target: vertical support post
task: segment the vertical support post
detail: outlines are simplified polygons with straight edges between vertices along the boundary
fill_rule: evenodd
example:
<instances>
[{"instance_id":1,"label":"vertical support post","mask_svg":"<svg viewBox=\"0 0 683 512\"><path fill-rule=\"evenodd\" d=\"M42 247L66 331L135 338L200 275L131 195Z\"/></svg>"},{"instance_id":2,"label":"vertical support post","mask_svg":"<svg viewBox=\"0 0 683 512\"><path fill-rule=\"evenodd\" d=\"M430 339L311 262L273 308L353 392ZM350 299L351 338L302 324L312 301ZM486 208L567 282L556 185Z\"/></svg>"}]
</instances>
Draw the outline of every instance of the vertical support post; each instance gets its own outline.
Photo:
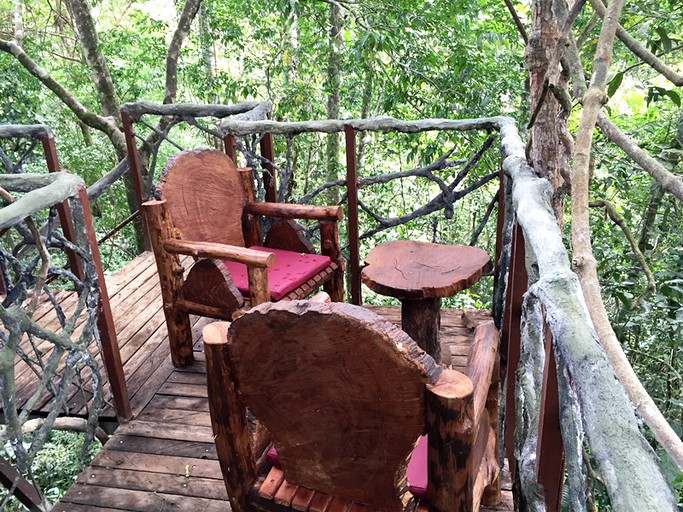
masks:
<instances>
[{"instance_id":1,"label":"vertical support post","mask_svg":"<svg viewBox=\"0 0 683 512\"><path fill-rule=\"evenodd\" d=\"M96 236L92 223L89 200L85 188L80 188L79 197L82 205L87 235L99 284L100 294L98 305L98 329L100 333L102 356L108 376L116 411L118 417L126 420L131 418L132 414L128 392L113 319Z\"/></svg>"},{"instance_id":2,"label":"vertical support post","mask_svg":"<svg viewBox=\"0 0 683 512\"><path fill-rule=\"evenodd\" d=\"M252 509L248 503L248 494L256 478L256 465L252 455L250 437L247 425L247 410L237 392L230 364L227 336L228 322L217 322L207 325L203 330L204 349L206 356L206 366L209 409L217 454L232 510L238 512L245 512Z\"/></svg>"},{"instance_id":3,"label":"vertical support post","mask_svg":"<svg viewBox=\"0 0 683 512\"><path fill-rule=\"evenodd\" d=\"M546 333L545 350L546 355L543 375L538 436L536 457L537 479L542 486L544 491L546 508L547 512L559 512L562 504L562 491L564 476L564 452L560 423L559 400L557 373L552 340L552 335L548 329Z\"/></svg>"},{"instance_id":4,"label":"vertical support post","mask_svg":"<svg viewBox=\"0 0 683 512\"><path fill-rule=\"evenodd\" d=\"M270 301L270 295L268 283L268 268L253 267L248 265L247 268L250 299L250 305L254 307L262 303Z\"/></svg>"},{"instance_id":5,"label":"vertical support post","mask_svg":"<svg viewBox=\"0 0 683 512\"><path fill-rule=\"evenodd\" d=\"M528 277L525 264L525 251L523 234L520 226L516 223L513 233L508 282L505 304L501 349L507 351L506 366L506 387L504 437L504 445L505 453L509 461L511 476L514 481L516 471L516 460L514 456L515 406L515 376L520 357L520 327L523 296L528 287Z\"/></svg>"},{"instance_id":6,"label":"vertical support post","mask_svg":"<svg viewBox=\"0 0 683 512\"><path fill-rule=\"evenodd\" d=\"M344 125L344 129L346 145L346 177L347 199L348 227L348 233L350 260L349 263L351 290L351 303L358 305L362 304L360 272L359 249L358 201L358 188L357 173L356 150L356 132L352 125Z\"/></svg>"},{"instance_id":7,"label":"vertical support post","mask_svg":"<svg viewBox=\"0 0 683 512\"><path fill-rule=\"evenodd\" d=\"M248 248L254 245L261 245L262 237L260 225L258 217L250 214L243 211L242 218L242 227L245 244ZM254 182L251 168L238 168L238 172L243 190L245 203L251 203L255 201Z\"/></svg>"},{"instance_id":8,"label":"vertical support post","mask_svg":"<svg viewBox=\"0 0 683 512\"><path fill-rule=\"evenodd\" d=\"M224 147L224 152L230 157L233 162L237 165L236 158L236 152L235 148L236 140L234 134L227 134L223 137Z\"/></svg>"},{"instance_id":9,"label":"vertical support post","mask_svg":"<svg viewBox=\"0 0 683 512\"><path fill-rule=\"evenodd\" d=\"M176 305L180 290L183 284L183 268L177 255L168 253L164 248L164 242L169 239L175 238L173 225L170 219L170 215L165 205L165 201L147 201L142 208L145 220L149 229L161 286L163 308L168 330L169 342L172 361L175 367L187 366L193 362L192 338L191 327L188 314L178 309Z\"/></svg>"},{"instance_id":10,"label":"vertical support post","mask_svg":"<svg viewBox=\"0 0 683 512\"><path fill-rule=\"evenodd\" d=\"M498 457L500 440L499 435L499 405L500 383L500 359L498 355L491 376L491 382L487 396L486 407L490 428L495 434L494 453L497 460ZM482 497L482 505L492 507L497 505L501 500L501 477L499 472L497 477L492 483L485 487Z\"/></svg>"},{"instance_id":11,"label":"vertical support post","mask_svg":"<svg viewBox=\"0 0 683 512\"><path fill-rule=\"evenodd\" d=\"M277 202L277 183L275 169L271 162L275 161L274 160L273 141L271 132L265 132L260 142L260 146L261 156L265 158L268 162L263 162L263 168L271 174L264 174L265 201L270 202Z\"/></svg>"},{"instance_id":12,"label":"vertical support post","mask_svg":"<svg viewBox=\"0 0 683 512\"><path fill-rule=\"evenodd\" d=\"M334 302L343 302L344 298L344 261L339 244L338 231L338 222L334 221L320 221L319 225L320 229L321 247L321 253L329 257L331 261L337 264L337 270L334 271L332 278L323 285L323 288Z\"/></svg>"},{"instance_id":13,"label":"vertical support post","mask_svg":"<svg viewBox=\"0 0 683 512\"><path fill-rule=\"evenodd\" d=\"M476 472L473 466L473 448L476 432L473 427L474 415L473 384L467 376L455 370L444 369L436 384L427 387L425 399L426 404L426 429L428 436L428 498L430 509L439 512L463 511L470 510L473 502Z\"/></svg>"},{"instance_id":14,"label":"vertical support post","mask_svg":"<svg viewBox=\"0 0 683 512\"><path fill-rule=\"evenodd\" d=\"M58 172L61 170L59 164L54 139L51 135L41 135L39 139L42 145L49 173ZM66 200L56 206L63 233L66 239L71 242L75 242L75 237L73 221L70 209ZM84 275L80 259L76 255L73 251L66 249L66 254L70 270L81 280L83 280Z\"/></svg>"},{"instance_id":15,"label":"vertical support post","mask_svg":"<svg viewBox=\"0 0 683 512\"><path fill-rule=\"evenodd\" d=\"M126 109L122 107L121 112L121 117L126 144L131 175L133 180L139 211L142 205L144 194L144 186L142 176L142 167L135 140L133 126L133 121ZM145 246L145 250L151 250L151 246L150 237L146 223L142 221L142 228Z\"/></svg>"}]
</instances>

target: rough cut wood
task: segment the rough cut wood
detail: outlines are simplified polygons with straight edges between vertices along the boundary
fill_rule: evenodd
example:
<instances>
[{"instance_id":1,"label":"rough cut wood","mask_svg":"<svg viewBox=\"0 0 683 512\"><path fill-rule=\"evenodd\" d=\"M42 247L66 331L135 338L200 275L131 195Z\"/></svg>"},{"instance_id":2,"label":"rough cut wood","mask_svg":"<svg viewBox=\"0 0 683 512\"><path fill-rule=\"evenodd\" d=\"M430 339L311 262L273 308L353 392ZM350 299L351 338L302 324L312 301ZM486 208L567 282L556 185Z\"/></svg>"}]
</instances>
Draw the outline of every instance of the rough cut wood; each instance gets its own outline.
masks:
<instances>
[{"instance_id":1,"label":"rough cut wood","mask_svg":"<svg viewBox=\"0 0 683 512\"><path fill-rule=\"evenodd\" d=\"M471 380L465 375L454 370L445 370L435 385L429 386L426 395L426 425L429 438L428 455L428 497L431 507L437 510L460 512L470 511L473 500L473 463L471 454L473 441L473 389Z\"/></svg>"},{"instance_id":2,"label":"rough cut wood","mask_svg":"<svg viewBox=\"0 0 683 512\"><path fill-rule=\"evenodd\" d=\"M423 399L425 382L435 382L441 370L407 335L380 317L362 308L340 303L324 304L300 301L263 304L240 317L231 324L229 351L240 393L249 407L273 436L284 472L290 482L327 493L395 510L403 509L397 492L403 482L406 459L423 427Z\"/></svg>"},{"instance_id":3,"label":"rough cut wood","mask_svg":"<svg viewBox=\"0 0 683 512\"><path fill-rule=\"evenodd\" d=\"M293 204L260 202L250 202L245 205L245 211L251 214L274 217L304 219L313 220L339 220L343 219L343 210L341 206L324 206Z\"/></svg>"},{"instance_id":4,"label":"rough cut wood","mask_svg":"<svg viewBox=\"0 0 683 512\"><path fill-rule=\"evenodd\" d=\"M415 241L394 241L381 244L371 250L366 259L366 265L361 274L361 279L370 289L378 293L402 299L402 327L425 350L438 361L440 357L440 345L438 337L440 325L440 305L439 298L450 296L476 283L490 264L489 255L483 250L468 246L451 246Z\"/></svg>"},{"instance_id":5,"label":"rough cut wood","mask_svg":"<svg viewBox=\"0 0 683 512\"><path fill-rule=\"evenodd\" d=\"M150 239L156 258L165 316L168 329L171 355L174 365L183 366L191 363L193 359L191 327L188 314L175 307L183 282L183 274L184 270L177 255L171 254L164 249L164 243L175 237L174 228L164 201L149 201L141 205L147 222Z\"/></svg>"},{"instance_id":6,"label":"rough cut wood","mask_svg":"<svg viewBox=\"0 0 683 512\"><path fill-rule=\"evenodd\" d=\"M227 260L245 264L255 267L269 268L273 266L275 259L274 254L238 246L228 245L220 243L180 240L168 240L163 244L163 248L168 252L174 254L183 254L192 256L198 258L209 258Z\"/></svg>"},{"instance_id":7,"label":"rough cut wood","mask_svg":"<svg viewBox=\"0 0 683 512\"><path fill-rule=\"evenodd\" d=\"M315 250L309 239L305 235L302 227L291 219L282 219L273 223L268 231L264 243L265 247L291 251L306 254L313 254Z\"/></svg>"},{"instance_id":8,"label":"rough cut wood","mask_svg":"<svg viewBox=\"0 0 683 512\"><path fill-rule=\"evenodd\" d=\"M236 390L231 367L228 362L227 323L214 323L205 327L203 331L204 345L207 358L207 378L209 402L216 447L233 512L248 511L247 497L256 477L256 471L247 428L246 409Z\"/></svg>"},{"instance_id":9,"label":"rough cut wood","mask_svg":"<svg viewBox=\"0 0 683 512\"><path fill-rule=\"evenodd\" d=\"M416 341L418 345L437 361L441 361L441 350L439 338L440 324L440 304L441 300L437 298L415 299L403 299L401 302L401 323L402 329Z\"/></svg>"},{"instance_id":10,"label":"rough cut wood","mask_svg":"<svg viewBox=\"0 0 683 512\"><path fill-rule=\"evenodd\" d=\"M262 237L259 219L255 216L243 210L242 217L242 227L246 247L257 245L261 245ZM254 183L253 172L252 168L239 168L238 173L243 190L245 203L250 203L255 201Z\"/></svg>"},{"instance_id":11,"label":"rough cut wood","mask_svg":"<svg viewBox=\"0 0 683 512\"><path fill-rule=\"evenodd\" d=\"M332 262L336 264L336 268L331 279L325 283L324 288L334 302L343 302L344 298L344 260L339 243L338 223L335 221L320 221L319 225L321 242L321 253L329 257Z\"/></svg>"},{"instance_id":12,"label":"rough cut wood","mask_svg":"<svg viewBox=\"0 0 683 512\"><path fill-rule=\"evenodd\" d=\"M241 181L236 166L226 154L217 150L202 149L181 152L170 158L163 170L157 186L157 197L165 200L175 227L179 230L182 239L212 242L244 247L244 240L242 230L242 206L244 202L244 195Z\"/></svg>"},{"instance_id":13,"label":"rough cut wood","mask_svg":"<svg viewBox=\"0 0 683 512\"><path fill-rule=\"evenodd\" d=\"M401 240L381 244L372 249L365 260L366 266L362 273L362 280L369 288L378 293L402 299L442 298L450 296L473 285L490 266L490 258L486 252L478 248L466 246L451 246L415 241Z\"/></svg>"}]
</instances>

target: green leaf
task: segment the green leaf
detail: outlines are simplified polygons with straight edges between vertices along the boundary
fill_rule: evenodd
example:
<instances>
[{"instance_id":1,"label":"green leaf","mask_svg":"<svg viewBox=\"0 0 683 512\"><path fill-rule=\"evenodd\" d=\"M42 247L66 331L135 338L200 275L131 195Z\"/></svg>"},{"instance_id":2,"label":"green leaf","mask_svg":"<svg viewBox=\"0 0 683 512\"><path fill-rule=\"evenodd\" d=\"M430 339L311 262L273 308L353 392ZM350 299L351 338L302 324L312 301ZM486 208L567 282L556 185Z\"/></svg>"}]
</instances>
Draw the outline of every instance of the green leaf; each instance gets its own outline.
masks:
<instances>
[{"instance_id":1,"label":"green leaf","mask_svg":"<svg viewBox=\"0 0 683 512\"><path fill-rule=\"evenodd\" d=\"M623 72L618 72L612 79L608 84L607 93L609 97L612 97L622 83L624 75Z\"/></svg>"},{"instance_id":2,"label":"green leaf","mask_svg":"<svg viewBox=\"0 0 683 512\"><path fill-rule=\"evenodd\" d=\"M665 90L663 94L670 98L675 105L679 107L681 106L681 99L679 94L674 90Z\"/></svg>"}]
</instances>

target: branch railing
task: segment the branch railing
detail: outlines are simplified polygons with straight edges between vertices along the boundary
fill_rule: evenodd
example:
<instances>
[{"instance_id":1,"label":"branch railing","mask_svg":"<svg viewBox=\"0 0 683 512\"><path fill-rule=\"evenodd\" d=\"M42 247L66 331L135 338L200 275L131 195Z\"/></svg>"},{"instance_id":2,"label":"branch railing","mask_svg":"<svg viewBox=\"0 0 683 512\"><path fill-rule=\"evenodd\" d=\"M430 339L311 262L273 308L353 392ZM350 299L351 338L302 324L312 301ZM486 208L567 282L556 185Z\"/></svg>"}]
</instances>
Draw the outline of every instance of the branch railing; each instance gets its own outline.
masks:
<instances>
[{"instance_id":1,"label":"branch railing","mask_svg":"<svg viewBox=\"0 0 683 512\"><path fill-rule=\"evenodd\" d=\"M91 352L93 344L97 344L106 368L117 412L121 418L130 418L130 409L97 246L86 191L82 180L74 175L56 171L46 175L21 173L0 175L0 195L6 204L0 211L0 231L15 229L19 235L17 244L10 250L4 243L0 250L0 266L6 287L0 308L0 399L4 424L0 430L0 442L11 445L16 470L4 460L0 460L0 481L31 510L46 510L43 498L23 476L30 473L31 462L42 446L59 416L68 412L67 405L73 396L74 379L89 384L92 400L87 412L85 450L93 439L101 411L105 403L99 362ZM53 275L69 282L77 289L77 298L64 308L48 282ZM28 443L23 437L23 426L46 402L50 406L46 416ZM50 251L67 251L78 263L70 270L52 265ZM51 308L56 311L57 328L48 328L39 321ZM46 208L49 212L45 231L41 234L33 217ZM4 131L0 128L0 136L34 137L35 129ZM66 229L60 231L55 224L58 207L68 212ZM20 399L17 386L28 379L37 385L23 388ZM22 360L27 367L19 374L16 370L16 359ZM47 146L52 142L49 130L43 130L37 135L49 137ZM0 503L4 508L7 498Z\"/></svg>"}]
</instances>

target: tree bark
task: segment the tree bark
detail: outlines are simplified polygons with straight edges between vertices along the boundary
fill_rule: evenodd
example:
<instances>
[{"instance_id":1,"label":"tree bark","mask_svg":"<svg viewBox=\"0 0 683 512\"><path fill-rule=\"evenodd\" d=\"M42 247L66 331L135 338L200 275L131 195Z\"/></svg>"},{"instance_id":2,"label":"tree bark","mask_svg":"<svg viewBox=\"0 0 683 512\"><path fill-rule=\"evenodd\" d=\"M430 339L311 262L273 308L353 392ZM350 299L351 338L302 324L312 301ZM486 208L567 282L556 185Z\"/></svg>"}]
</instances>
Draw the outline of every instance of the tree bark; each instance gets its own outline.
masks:
<instances>
[{"instance_id":1,"label":"tree bark","mask_svg":"<svg viewBox=\"0 0 683 512\"><path fill-rule=\"evenodd\" d=\"M168 49L166 59L166 83L165 92L163 104L175 103L177 91L177 66L181 47L201 4L201 0L186 0L177 26Z\"/></svg>"},{"instance_id":2,"label":"tree bark","mask_svg":"<svg viewBox=\"0 0 683 512\"><path fill-rule=\"evenodd\" d=\"M339 112L341 83L340 68L340 56L339 52L343 42L341 34L341 13L338 5L329 3L329 21L330 25L328 37L328 74L327 81L329 89L327 104L327 119L339 119ZM339 156L340 150L339 135L335 133L330 133L327 138L326 154L327 168L327 177L325 181L337 180L339 171ZM339 202L338 191L332 188L326 201L335 204Z\"/></svg>"},{"instance_id":3,"label":"tree bark","mask_svg":"<svg viewBox=\"0 0 683 512\"><path fill-rule=\"evenodd\" d=\"M627 359L611 326L602 298L597 273L597 263L592 251L590 239L589 211L590 155L593 134L602 105L608 100L604 91L612 56L612 50L620 13L624 3L624 0L611 0L606 13L593 64L593 72L590 88L584 96L584 106L577 136L571 187L572 191L572 243L574 264L581 282L581 287L597 333L606 352L629 396L652 430L657 439L679 468L683 470L683 444L656 406L640 382Z\"/></svg>"}]
</instances>

